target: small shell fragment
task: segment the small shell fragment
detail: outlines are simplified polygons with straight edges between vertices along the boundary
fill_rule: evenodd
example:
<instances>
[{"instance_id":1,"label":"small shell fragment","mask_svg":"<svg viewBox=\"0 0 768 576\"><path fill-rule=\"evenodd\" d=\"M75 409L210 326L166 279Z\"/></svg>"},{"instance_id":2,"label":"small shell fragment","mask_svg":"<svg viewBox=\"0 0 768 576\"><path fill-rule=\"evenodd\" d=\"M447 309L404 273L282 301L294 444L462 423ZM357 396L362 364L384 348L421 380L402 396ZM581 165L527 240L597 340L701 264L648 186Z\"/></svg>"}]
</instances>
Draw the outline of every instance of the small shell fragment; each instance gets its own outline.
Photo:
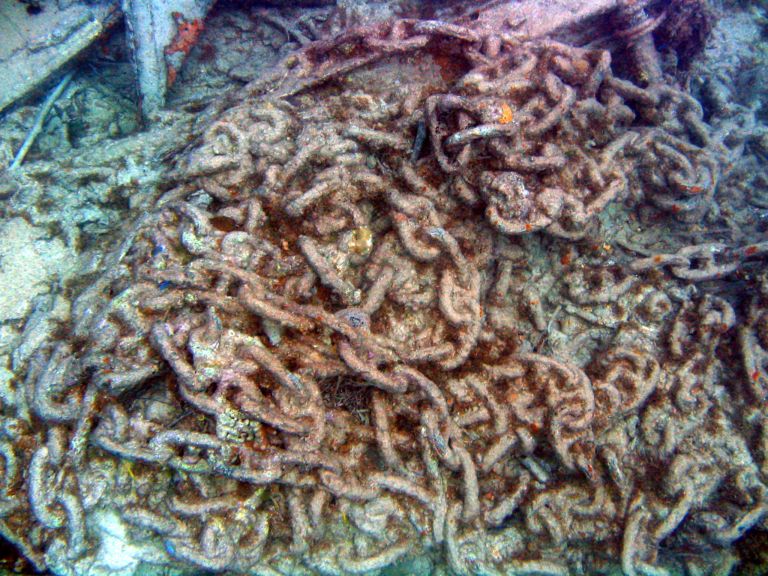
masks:
<instances>
[{"instance_id":1,"label":"small shell fragment","mask_svg":"<svg viewBox=\"0 0 768 576\"><path fill-rule=\"evenodd\" d=\"M373 245L373 235L370 229L366 226L362 226L354 229L348 243L348 248L350 252L357 255L366 256L371 252Z\"/></svg>"}]
</instances>

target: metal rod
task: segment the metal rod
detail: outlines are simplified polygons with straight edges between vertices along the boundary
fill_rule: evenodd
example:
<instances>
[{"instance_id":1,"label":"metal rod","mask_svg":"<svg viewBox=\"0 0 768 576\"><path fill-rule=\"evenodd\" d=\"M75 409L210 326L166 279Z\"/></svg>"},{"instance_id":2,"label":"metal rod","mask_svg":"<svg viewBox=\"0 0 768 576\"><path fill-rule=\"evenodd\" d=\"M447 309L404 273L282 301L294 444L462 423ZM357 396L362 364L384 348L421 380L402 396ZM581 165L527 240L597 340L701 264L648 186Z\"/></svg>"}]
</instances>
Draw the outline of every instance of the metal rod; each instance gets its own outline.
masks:
<instances>
[{"instance_id":1,"label":"metal rod","mask_svg":"<svg viewBox=\"0 0 768 576\"><path fill-rule=\"evenodd\" d=\"M68 85L74 74L74 70L67 73L47 98L37 116L34 124L10 166L10 169L15 169L20 166L29 150L42 130L46 119L51 109Z\"/></svg>"}]
</instances>

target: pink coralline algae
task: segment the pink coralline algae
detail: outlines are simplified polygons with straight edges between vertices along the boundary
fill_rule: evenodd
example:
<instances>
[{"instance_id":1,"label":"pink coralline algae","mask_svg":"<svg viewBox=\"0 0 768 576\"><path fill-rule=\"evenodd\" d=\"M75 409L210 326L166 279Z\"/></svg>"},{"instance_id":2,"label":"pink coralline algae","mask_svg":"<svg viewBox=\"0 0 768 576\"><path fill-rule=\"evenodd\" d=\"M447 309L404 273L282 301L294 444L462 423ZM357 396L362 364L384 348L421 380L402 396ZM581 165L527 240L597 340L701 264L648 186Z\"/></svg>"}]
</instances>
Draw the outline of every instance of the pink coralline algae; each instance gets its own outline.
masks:
<instances>
[{"instance_id":1,"label":"pink coralline algae","mask_svg":"<svg viewBox=\"0 0 768 576\"><path fill-rule=\"evenodd\" d=\"M72 325L36 354L14 398L3 398L1 532L41 569L64 557L73 563L97 554L87 519L100 507L117 511L132 542L159 540L172 567L255 574L367 574L422 557L453 574L600 574L619 566L626 575L667 573L694 549L701 574L727 573L729 545L768 514L765 407L768 363L768 294L756 293L745 320L726 298L694 289L692 282L717 279L768 250L699 245L620 263L582 252L601 239L609 208L651 206L663 217L683 223L701 217L713 197L725 148L690 94L659 81L643 87L613 75L609 52L574 47L548 40L532 42L438 21L398 20L306 44L267 78L258 80L208 114L193 145L176 159L167 193L126 234L103 274L74 301ZM448 70L435 55L447 53L457 63Z\"/></svg>"}]
</instances>

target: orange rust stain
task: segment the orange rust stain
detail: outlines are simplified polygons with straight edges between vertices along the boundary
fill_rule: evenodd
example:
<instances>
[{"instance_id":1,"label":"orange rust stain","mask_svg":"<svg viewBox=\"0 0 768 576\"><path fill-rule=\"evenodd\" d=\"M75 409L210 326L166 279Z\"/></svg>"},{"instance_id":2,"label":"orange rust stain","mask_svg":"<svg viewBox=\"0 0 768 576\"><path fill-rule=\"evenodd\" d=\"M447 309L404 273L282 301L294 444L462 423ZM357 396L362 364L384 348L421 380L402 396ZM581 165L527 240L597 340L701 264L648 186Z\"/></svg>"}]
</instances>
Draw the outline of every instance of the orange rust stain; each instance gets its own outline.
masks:
<instances>
[{"instance_id":1,"label":"orange rust stain","mask_svg":"<svg viewBox=\"0 0 768 576\"><path fill-rule=\"evenodd\" d=\"M659 255L654 255L653 258L654 263L661 263L662 259L663 258Z\"/></svg>"},{"instance_id":2,"label":"orange rust stain","mask_svg":"<svg viewBox=\"0 0 768 576\"><path fill-rule=\"evenodd\" d=\"M757 382L759 380L760 376L760 374L758 370L754 370L751 376L751 378L753 382Z\"/></svg>"},{"instance_id":3,"label":"orange rust stain","mask_svg":"<svg viewBox=\"0 0 768 576\"><path fill-rule=\"evenodd\" d=\"M591 68L590 64L587 60L579 58L573 62L573 66L577 73L584 75L589 73Z\"/></svg>"},{"instance_id":4,"label":"orange rust stain","mask_svg":"<svg viewBox=\"0 0 768 576\"><path fill-rule=\"evenodd\" d=\"M224 216L214 216L210 218L211 225L216 229L223 232L231 232L237 229L237 223L234 219Z\"/></svg>"},{"instance_id":5,"label":"orange rust stain","mask_svg":"<svg viewBox=\"0 0 768 576\"><path fill-rule=\"evenodd\" d=\"M567 252L562 255L561 256L560 261L561 265L565 266L569 266L570 265L572 261L572 257L570 253L571 252Z\"/></svg>"},{"instance_id":6,"label":"orange rust stain","mask_svg":"<svg viewBox=\"0 0 768 576\"><path fill-rule=\"evenodd\" d=\"M533 227L530 223L526 223L525 226L526 233L527 232L531 232L533 228Z\"/></svg>"},{"instance_id":7,"label":"orange rust stain","mask_svg":"<svg viewBox=\"0 0 768 576\"><path fill-rule=\"evenodd\" d=\"M498 121L501 124L507 124L513 121L513 112L510 106L505 102L501 104L501 112Z\"/></svg>"},{"instance_id":8,"label":"orange rust stain","mask_svg":"<svg viewBox=\"0 0 768 576\"><path fill-rule=\"evenodd\" d=\"M466 67L459 58L455 55L444 53L433 54L433 59L439 70L440 75L443 81L447 83L450 83L465 73Z\"/></svg>"},{"instance_id":9,"label":"orange rust stain","mask_svg":"<svg viewBox=\"0 0 768 576\"><path fill-rule=\"evenodd\" d=\"M185 20L182 14L174 11L173 16L177 23L177 32L176 36L169 45L165 48L164 52L168 55L180 52L186 55L196 43L200 34L204 30L204 25L202 19Z\"/></svg>"},{"instance_id":10,"label":"orange rust stain","mask_svg":"<svg viewBox=\"0 0 768 576\"><path fill-rule=\"evenodd\" d=\"M758 248L755 246L748 246L745 250L745 254L748 256L754 255L756 252L757 254Z\"/></svg>"}]
</instances>

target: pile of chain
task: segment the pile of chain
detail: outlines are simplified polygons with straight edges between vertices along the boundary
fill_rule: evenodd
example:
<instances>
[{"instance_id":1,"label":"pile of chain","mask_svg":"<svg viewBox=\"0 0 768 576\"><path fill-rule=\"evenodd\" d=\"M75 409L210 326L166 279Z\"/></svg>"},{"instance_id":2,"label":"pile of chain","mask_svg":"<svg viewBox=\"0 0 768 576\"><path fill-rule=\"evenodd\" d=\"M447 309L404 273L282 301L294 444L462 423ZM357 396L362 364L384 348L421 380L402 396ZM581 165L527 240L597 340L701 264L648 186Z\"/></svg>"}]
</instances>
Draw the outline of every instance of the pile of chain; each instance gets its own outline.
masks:
<instances>
[{"instance_id":1,"label":"pile of chain","mask_svg":"<svg viewBox=\"0 0 768 576\"><path fill-rule=\"evenodd\" d=\"M697 214L712 193L718 165L706 155L701 112L684 93L671 88L642 89L612 75L608 52L579 49L552 42L525 43L451 24L408 20L362 29L307 45L267 79L258 81L221 108L171 174L175 186L130 231L107 263L107 270L78 297L66 335L38 351L17 394L3 398L1 532L40 568L92 559L98 553L86 519L101 507L117 510L132 543L160 537L174 566L264 574L365 574L427 554L456 574L595 574L619 558L625 574L663 574L679 549L703 551L702 575L732 561L725 546L764 517L768 504L761 469L732 422L740 416L725 400L742 392L724 385L730 370L718 352L735 323L735 312L725 299L664 290L611 266L572 270L562 262L561 299L586 319L596 305L615 315L608 336L586 362L543 352L538 344L550 331L552 311L518 280L526 246L519 237L535 231L555 250L585 236L608 203L618 199L681 206L684 214ZM745 360L764 387L766 363L765 308L757 305L740 336ZM641 182L628 194L627 181Z\"/></svg>"}]
</instances>

